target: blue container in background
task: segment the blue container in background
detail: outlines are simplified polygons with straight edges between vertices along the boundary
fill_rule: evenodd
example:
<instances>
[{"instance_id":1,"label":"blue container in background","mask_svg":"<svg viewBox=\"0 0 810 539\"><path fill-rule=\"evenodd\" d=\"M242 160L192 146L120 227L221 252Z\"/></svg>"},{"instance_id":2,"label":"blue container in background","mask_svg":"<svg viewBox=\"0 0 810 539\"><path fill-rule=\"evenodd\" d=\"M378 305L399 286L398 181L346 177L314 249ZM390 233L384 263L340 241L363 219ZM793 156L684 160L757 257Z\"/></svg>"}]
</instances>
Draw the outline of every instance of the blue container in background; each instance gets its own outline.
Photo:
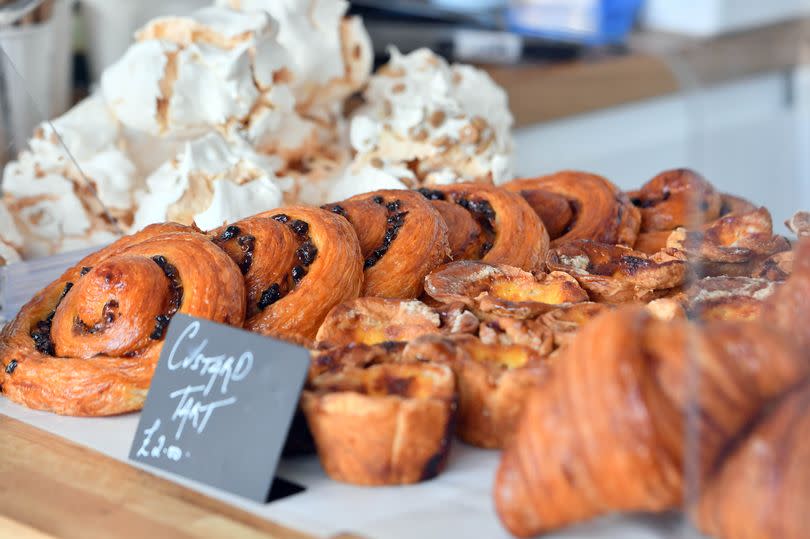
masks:
<instances>
[{"instance_id":1,"label":"blue container in background","mask_svg":"<svg viewBox=\"0 0 810 539\"><path fill-rule=\"evenodd\" d=\"M521 34L592 45L615 44L623 42L631 30L644 0L512 0L507 11L508 30Z\"/></svg>"}]
</instances>

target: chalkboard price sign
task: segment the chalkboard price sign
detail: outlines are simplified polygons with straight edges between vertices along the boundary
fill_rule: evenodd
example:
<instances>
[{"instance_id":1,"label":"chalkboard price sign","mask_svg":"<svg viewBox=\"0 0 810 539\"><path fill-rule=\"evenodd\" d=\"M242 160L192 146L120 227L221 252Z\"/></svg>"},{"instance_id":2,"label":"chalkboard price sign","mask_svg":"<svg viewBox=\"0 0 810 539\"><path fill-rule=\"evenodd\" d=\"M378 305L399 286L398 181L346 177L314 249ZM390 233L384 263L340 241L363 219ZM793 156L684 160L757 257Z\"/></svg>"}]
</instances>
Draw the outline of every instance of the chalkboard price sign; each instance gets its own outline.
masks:
<instances>
[{"instance_id":1,"label":"chalkboard price sign","mask_svg":"<svg viewBox=\"0 0 810 539\"><path fill-rule=\"evenodd\" d=\"M131 459L261 502L268 501L275 472L308 369L308 352L303 348L228 326L179 314L171 322L130 452Z\"/></svg>"}]
</instances>

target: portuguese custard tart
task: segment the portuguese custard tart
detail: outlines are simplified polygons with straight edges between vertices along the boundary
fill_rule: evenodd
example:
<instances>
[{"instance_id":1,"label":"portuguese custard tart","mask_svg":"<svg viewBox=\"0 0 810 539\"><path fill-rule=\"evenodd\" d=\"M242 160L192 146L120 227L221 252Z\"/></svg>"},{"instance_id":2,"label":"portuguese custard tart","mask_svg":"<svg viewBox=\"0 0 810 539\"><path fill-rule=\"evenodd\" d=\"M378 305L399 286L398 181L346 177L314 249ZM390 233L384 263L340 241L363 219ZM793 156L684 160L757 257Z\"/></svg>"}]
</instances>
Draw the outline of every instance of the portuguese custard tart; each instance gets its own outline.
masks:
<instances>
[{"instance_id":1,"label":"portuguese custard tart","mask_svg":"<svg viewBox=\"0 0 810 539\"><path fill-rule=\"evenodd\" d=\"M529 271L541 269L549 244L549 236L543 223L528 204L518 195L490 185L470 183L466 184L455 184L419 190L443 216L448 225L451 255L454 260L463 259L481 260L488 263L511 265Z\"/></svg>"},{"instance_id":2,"label":"portuguese custard tart","mask_svg":"<svg viewBox=\"0 0 810 539\"><path fill-rule=\"evenodd\" d=\"M357 297L363 285L363 262L357 237L351 225L342 217L321 209L306 207L288 207L256 215L210 232L214 243L225 251L239 265L247 291L247 317L245 329L304 344L310 343L330 309L343 301Z\"/></svg>"},{"instance_id":3,"label":"portuguese custard tart","mask_svg":"<svg viewBox=\"0 0 810 539\"><path fill-rule=\"evenodd\" d=\"M370 345L361 343L351 343L346 345L320 350L312 351L311 355L310 368L308 372L308 380L311 381L322 374L329 373L336 373L351 367L364 368L376 364L399 361L407 343L387 341L377 344Z\"/></svg>"},{"instance_id":4,"label":"portuguese custard tart","mask_svg":"<svg viewBox=\"0 0 810 539\"><path fill-rule=\"evenodd\" d=\"M470 336L455 336L450 339L427 336L410 343L406 348L404 354L406 358L424 361L442 362L451 366L457 377L459 402L456 434L464 441L475 446L485 448L501 448L512 433L521 413L527 395L538 388L544 381L546 370L543 357L531 348L519 345L484 344L477 338Z\"/></svg>"},{"instance_id":5,"label":"portuguese custard tart","mask_svg":"<svg viewBox=\"0 0 810 539\"><path fill-rule=\"evenodd\" d=\"M315 441L322 466L328 475L335 480L361 485L392 485L414 483L435 477L444 469L449 453L456 411L455 380L452 370L447 365L412 362L375 364L365 368L347 368L336 373L325 373L310 381L302 396L302 406Z\"/></svg>"},{"instance_id":6,"label":"portuguese custard tart","mask_svg":"<svg viewBox=\"0 0 810 539\"><path fill-rule=\"evenodd\" d=\"M328 210L349 220L358 236L364 261L364 283L361 295L395 298L416 298L422 293L424 277L437 266L449 259L448 228L443 218L424 197L415 191L397 190L381 190L356 196L344 201L323 206Z\"/></svg>"},{"instance_id":7,"label":"portuguese custard tart","mask_svg":"<svg viewBox=\"0 0 810 539\"><path fill-rule=\"evenodd\" d=\"M374 344L390 341L407 341L424 334L437 333L442 332L440 315L420 301L382 298L363 297L340 304L331 310L318 331L316 339L317 345L321 349L336 346L343 346L351 343Z\"/></svg>"},{"instance_id":8,"label":"portuguese custard tart","mask_svg":"<svg viewBox=\"0 0 810 539\"><path fill-rule=\"evenodd\" d=\"M481 323L478 332L478 336L482 343L492 345L520 345L528 347L543 356L549 356L555 347L553 332L539 318L533 319L523 319L504 317L497 317Z\"/></svg>"},{"instance_id":9,"label":"portuguese custard tart","mask_svg":"<svg viewBox=\"0 0 810 539\"><path fill-rule=\"evenodd\" d=\"M768 280L743 277L708 277L699 280L692 284L687 291L687 310L689 317L702 320L753 320L759 317L763 301L772 295L776 290L777 284Z\"/></svg>"},{"instance_id":10,"label":"portuguese custard tart","mask_svg":"<svg viewBox=\"0 0 810 539\"><path fill-rule=\"evenodd\" d=\"M459 302L468 306L480 316L506 316L516 318L532 318L562 304L576 303L588 300L588 294L581 288L576 279L566 273L557 271L549 273L541 272L533 274L511 266L500 264L491 264L475 261L457 261L442 266L427 276L425 283L426 292L436 300L444 302Z\"/></svg>"},{"instance_id":11,"label":"portuguese custard tart","mask_svg":"<svg viewBox=\"0 0 810 539\"><path fill-rule=\"evenodd\" d=\"M5 397L29 407L67 415L96 416L116 414L141 409L163 344L167 326L175 314L182 313L240 327L245 317L245 288L239 268L227 255L196 229L174 224L148 226L139 233L123 238L84 259L35 296L0 333L0 384Z\"/></svg>"},{"instance_id":12,"label":"portuguese custard tart","mask_svg":"<svg viewBox=\"0 0 810 539\"><path fill-rule=\"evenodd\" d=\"M784 237L773 234L771 215L764 207L751 212L729 214L695 231L688 231L683 228L676 229L668 239L668 247L678 249L686 252L697 273L702 276L745 276L750 275L762 261L776 253L790 249L790 244Z\"/></svg>"},{"instance_id":13,"label":"portuguese custard tart","mask_svg":"<svg viewBox=\"0 0 810 539\"><path fill-rule=\"evenodd\" d=\"M504 189L520 194L531 206L540 218L552 224L552 246L557 246L572 240L587 239L608 243L631 246L635 243L641 221L639 210L630 201L615 185L603 177L579 171L562 171L546 176L513 180L503 185ZM568 209L562 207L561 198L567 202Z\"/></svg>"},{"instance_id":14,"label":"portuguese custard tart","mask_svg":"<svg viewBox=\"0 0 810 539\"><path fill-rule=\"evenodd\" d=\"M649 255L618 245L611 245L588 240L576 240L560 245L549 252L547 263L549 270L566 272L574 277L594 301L612 303L645 302L659 297L668 291L683 284L687 279L689 268L685 256L677 250L670 249Z\"/></svg>"},{"instance_id":15,"label":"portuguese custard tart","mask_svg":"<svg viewBox=\"0 0 810 539\"><path fill-rule=\"evenodd\" d=\"M541 319L544 326L548 328L552 335L555 348L560 348L569 344L575 337L581 328L599 315L613 308L608 304L602 303L586 302L556 309L542 315Z\"/></svg>"}]
</instances>

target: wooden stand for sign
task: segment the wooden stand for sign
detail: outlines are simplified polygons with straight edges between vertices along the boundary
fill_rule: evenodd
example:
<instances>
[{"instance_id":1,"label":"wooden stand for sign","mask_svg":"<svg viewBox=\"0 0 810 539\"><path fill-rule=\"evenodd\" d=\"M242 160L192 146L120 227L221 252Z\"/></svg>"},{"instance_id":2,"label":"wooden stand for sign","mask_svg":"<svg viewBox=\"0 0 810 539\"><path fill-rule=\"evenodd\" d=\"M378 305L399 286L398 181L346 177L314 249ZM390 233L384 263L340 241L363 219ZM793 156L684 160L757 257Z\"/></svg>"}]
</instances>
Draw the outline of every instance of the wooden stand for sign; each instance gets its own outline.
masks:
<instances>
[{"instance_id":1,"label":"wooden stand for sign","mask_svg":"<svg viewBox=\"0 0 810 539\"><path fill-rule=\"evenodd\" d=\"M315 539L310 536L263 519L127 464L0 414L0 536L24 539L61 538L67 539L122 538L212 538L234 537L250 539Z\"/></svg>"}]
</instances>

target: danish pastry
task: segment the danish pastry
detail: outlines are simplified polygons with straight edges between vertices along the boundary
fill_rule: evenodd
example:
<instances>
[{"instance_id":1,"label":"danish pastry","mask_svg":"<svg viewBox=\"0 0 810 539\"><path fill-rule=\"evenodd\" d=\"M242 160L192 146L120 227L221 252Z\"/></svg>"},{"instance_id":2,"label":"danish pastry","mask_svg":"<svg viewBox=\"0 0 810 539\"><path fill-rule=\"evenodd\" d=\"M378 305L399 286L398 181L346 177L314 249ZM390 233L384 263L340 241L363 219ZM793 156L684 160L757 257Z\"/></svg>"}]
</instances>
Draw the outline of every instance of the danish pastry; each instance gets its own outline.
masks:
<instances>
[{"instance_id":1,"label":"danish pastry","mask_svg":"<svg viewBox=\"0 0 810 539\"><path fill-rule=\"evenodd\" d=\"M401 190L383 190L356 196L335 204L327 204L324 208L349 220L357 234L364 259L364 283L361 295L394 298L416 298L422 293L424 276L449 258L448 227L441 215L418 192Z\"/></svg>"},{"instance_id":2,"label":"danish pastry","mask_svg":"<svg viewBox=\"0 0 810 539\"><path fill-rule=\"evenodd\" d=\"M556 213L563 216L569 216L568 212L558 213L559 197L565 198L571 210L568 222L561 228L555 223L554 231L561 231L560 235L552 236L552 246L555 247L572 240L587 239L612 244L631 246L635 243L641 222L639 210L631 203L628 197L609 181L601 176L575 171L563 171L547 176L514 180L503 185L504 189L518 193L531 203L534 210L542 218L550 219L549 215ZM550 202L551 207L545 206Z\"/></svg>"},{"instance_id":3,"label":"danish pastry","mask_svg":"<svg viewBox=\"0 0 810 539\"><path fill-rule=\"evenodd\" d=\"M312 432L323 468L335 480L362 485L388 485L414 483L436 477L445 466L453 433L456 408L454 374L448 366L436 364L403 362L375 364L365 368L347 368L336 373L325 373L312 380L302 396L302 406Z\"/></svg>"},{"instance_id":4,"label":"danish pastry","mask_svg":"<svg viewBox=\"0 0 810 539\"><path fill-rule=\"evenodd\" d=\"M363 264L357 236L351 226L345 219L322 209L302 207L289 207L257 215L210 232L213 242L230 255L242 271L247 291L247 312L246 329L308 345L315 338L317 331L330 309L341 302L359 296L363 282Z\"/></svg>"},{"instance_id":5,"label":"danish pastry","mask_svg":"<svg viewBox=\"0 0 810 539\"><path fill-rule=\"evenodd\" d=\"M176 313L183 313L241 327L245 314L245 289L238 266L204 235L189 227L168 224L150 226L135 235L123 238L84 259L35 296L0 334L0 381L5 397L29 407L69 415L95 416L116 414L141 409L162 345L168 323Z\"/></svg>"},{"instance_id":6,"label":"danish pastry","mask_svg":"<svg viewBox=\"0 0 810 539\"><path fill-rule=\"evenodd\" d=\"M671 231L679 227L693 228L715 220L720 216L722 201L721 195L716 190L714 186L697 173L688 169L676 169L663 172L644 184L638 191L627 193L631 200L641 213L641 232Z\"/></svg>"},{"instance_id":7,"label":"danish pastry","mask_svg":"<svg viewBox=\"0 0 810 539\"><path fill-rule=\"evenodd\" d=\"M681 286L687 280L689 267L685 257L682 253L674 249L662 251L650 256L620 245L610 245L589 240L574 240L561 245L549 251L547 262L549 270L566 272L573 276L595 301L611 303L622 303L640 301L649 301L674 288Z\"/></svg>"},{"instance_id":8,"label":"danish pastry","mask_svg":"<svg viewBox=\"0 0 810 539\"><path fill-rule=\"evenodd\" d=\"M489 263L510 265L529 271L541 269L549 244L549 236L543 223L528 204L519 196L497 187L481 184L453 184L445 186L437 186L432 189L420 189L421 193L432 202L448 221L449 229L458 231L452 236L450 247L452 253L464 258L480 260ZM448 211L445 203L451 203L463 209L470 218Z\"/></svg>"}]
</instances>

